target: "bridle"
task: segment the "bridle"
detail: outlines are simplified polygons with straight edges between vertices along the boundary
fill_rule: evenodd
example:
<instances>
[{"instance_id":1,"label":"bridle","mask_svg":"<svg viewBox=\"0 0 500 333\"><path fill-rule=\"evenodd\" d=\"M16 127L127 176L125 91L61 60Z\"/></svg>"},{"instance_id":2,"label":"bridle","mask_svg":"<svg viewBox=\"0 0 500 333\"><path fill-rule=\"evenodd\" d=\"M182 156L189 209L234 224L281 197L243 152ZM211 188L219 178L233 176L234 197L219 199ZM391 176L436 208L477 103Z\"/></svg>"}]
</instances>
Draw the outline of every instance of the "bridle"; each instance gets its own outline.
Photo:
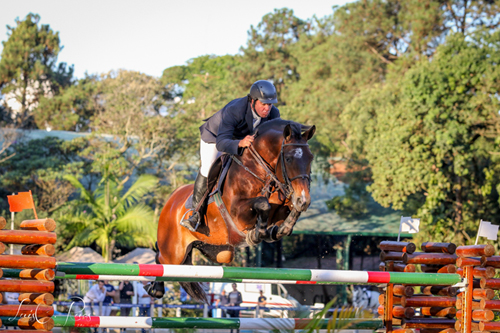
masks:
<instances>
[{"instance_id":1,"label":"bridle","mask_svg":"<svg viewBox=\"0 0 500 333\"><path fill-rule=\"evenodd\" d=\"M308 179L308 186L310 186L311 179L309 174L301 174L295 177L289 178L284 157L284 147L289 146L310 146L306 143L285 143L285 139L283 139L279 156L278 158L281 159L282 178L284 183L277 178L276 173L268 162L264 160L260 154L255 149L252 145L248 147L250 152L258 164L263 168L266 173L265 179L263 179L257 175L242 163L235 155L231 155L231 157L237 164L241 166L249 173L265 184L260 194L269 198L269 196L277 190L283 193L285 197L285 201L291 197L294 191L292 186L292 182L297 179ZM276 165L280 164L279 160ZM274 191L270 189L274 187Z\"/></svg>"}]
</instances>

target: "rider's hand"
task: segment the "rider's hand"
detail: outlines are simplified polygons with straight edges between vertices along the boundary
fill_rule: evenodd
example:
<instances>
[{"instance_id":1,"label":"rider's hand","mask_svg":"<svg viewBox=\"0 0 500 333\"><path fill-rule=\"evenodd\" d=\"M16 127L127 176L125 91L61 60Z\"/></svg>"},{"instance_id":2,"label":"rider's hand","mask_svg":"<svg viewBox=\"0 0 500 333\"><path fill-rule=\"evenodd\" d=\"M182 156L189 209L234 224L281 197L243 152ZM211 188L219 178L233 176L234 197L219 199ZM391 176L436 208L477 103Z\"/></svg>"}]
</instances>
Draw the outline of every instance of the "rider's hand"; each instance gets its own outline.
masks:
<instances>
[{"instance_id":1,"label":"rider's hand","mask_svg":"<svg viewBox=\"0 0 500 333\"><path fill-rule=\"evenodd\" d=\"M248 135L243 139L239 141L238 147L245 148L250 146L253 142L255 138L254 136L250 135Z\"/></svg>"}]
</instances>

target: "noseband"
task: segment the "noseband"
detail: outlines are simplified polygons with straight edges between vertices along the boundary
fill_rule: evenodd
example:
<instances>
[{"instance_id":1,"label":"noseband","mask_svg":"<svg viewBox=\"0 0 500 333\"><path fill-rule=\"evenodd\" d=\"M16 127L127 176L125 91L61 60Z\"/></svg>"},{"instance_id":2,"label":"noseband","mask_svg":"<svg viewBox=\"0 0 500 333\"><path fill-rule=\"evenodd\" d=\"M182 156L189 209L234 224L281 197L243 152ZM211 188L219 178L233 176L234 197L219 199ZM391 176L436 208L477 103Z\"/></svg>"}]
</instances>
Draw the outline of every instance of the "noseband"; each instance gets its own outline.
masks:
<instances>
[{"instance_id":1,"label":"noseband","mask_svg":"<svg viewBox=\"0 0 500 333\"><path fill-rule=\"evenodd\" d=\"M286 168L284 157L284 146L309 146L306 142L305 144L297 143L291 143L285 144L283 139L282 143L279 158L281 161L282 176L284 183L281 182L277 177L270 164L262 158L260 154L255 149L253 146L249 146L249 151L255 159L258 164L263 168L266 173L266 177L267 181L258 176L242 163L235 155L231 155L231 158L248 172L265 184L260 194L268 197L277 190L281 191L287 200L290 198L294 191L291 183L297 179L308 179L308 186L310 186L311 179L309 174L301 174L292 178L289 178ZM272 186L276 189L271 190Z\"/></svg>"}]
</instances>

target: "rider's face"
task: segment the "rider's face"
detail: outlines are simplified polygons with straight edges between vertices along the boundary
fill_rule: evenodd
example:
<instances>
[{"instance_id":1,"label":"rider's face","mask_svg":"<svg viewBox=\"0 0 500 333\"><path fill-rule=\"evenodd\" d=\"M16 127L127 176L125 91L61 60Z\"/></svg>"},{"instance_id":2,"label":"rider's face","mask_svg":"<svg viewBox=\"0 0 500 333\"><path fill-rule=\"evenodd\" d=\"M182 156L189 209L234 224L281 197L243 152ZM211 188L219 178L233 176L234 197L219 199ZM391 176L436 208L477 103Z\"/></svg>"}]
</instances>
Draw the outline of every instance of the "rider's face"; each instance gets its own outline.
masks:
<instances>
[{"instance_id":1,"label":"rider's face","mask_svg":"<svg viewBox=\"0 0 500 333\"><path fill-rule=\"evenodd\" d=\"M267 118L269 115L270 111L272 107L272 104L265 104L257 100L255 104L255 111L259 116L263 118Z\"/></svg>"}]
</instances>

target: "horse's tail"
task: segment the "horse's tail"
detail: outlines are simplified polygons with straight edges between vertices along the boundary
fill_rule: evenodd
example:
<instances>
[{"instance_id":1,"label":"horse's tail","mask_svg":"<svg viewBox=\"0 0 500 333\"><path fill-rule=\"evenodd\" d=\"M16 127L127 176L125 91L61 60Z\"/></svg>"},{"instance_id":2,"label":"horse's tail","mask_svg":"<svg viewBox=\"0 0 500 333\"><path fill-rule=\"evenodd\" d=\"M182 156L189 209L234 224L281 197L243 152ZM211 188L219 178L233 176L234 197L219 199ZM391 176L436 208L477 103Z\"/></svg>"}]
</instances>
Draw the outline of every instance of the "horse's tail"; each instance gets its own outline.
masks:
<instances>
[{"instance_id":1,"label":"horse's tail","mask_svg":"<svg viewBox=\"0 0 500 333\"><path fill-rule=\"evenodd\" d=\"M208 304L208 300L205 292L201 286L200 283L196 282L179 282L179 283L183 289L187 292L187 294L191 296L191 298L200 302Z\"/></svg>"}]
</instances>

